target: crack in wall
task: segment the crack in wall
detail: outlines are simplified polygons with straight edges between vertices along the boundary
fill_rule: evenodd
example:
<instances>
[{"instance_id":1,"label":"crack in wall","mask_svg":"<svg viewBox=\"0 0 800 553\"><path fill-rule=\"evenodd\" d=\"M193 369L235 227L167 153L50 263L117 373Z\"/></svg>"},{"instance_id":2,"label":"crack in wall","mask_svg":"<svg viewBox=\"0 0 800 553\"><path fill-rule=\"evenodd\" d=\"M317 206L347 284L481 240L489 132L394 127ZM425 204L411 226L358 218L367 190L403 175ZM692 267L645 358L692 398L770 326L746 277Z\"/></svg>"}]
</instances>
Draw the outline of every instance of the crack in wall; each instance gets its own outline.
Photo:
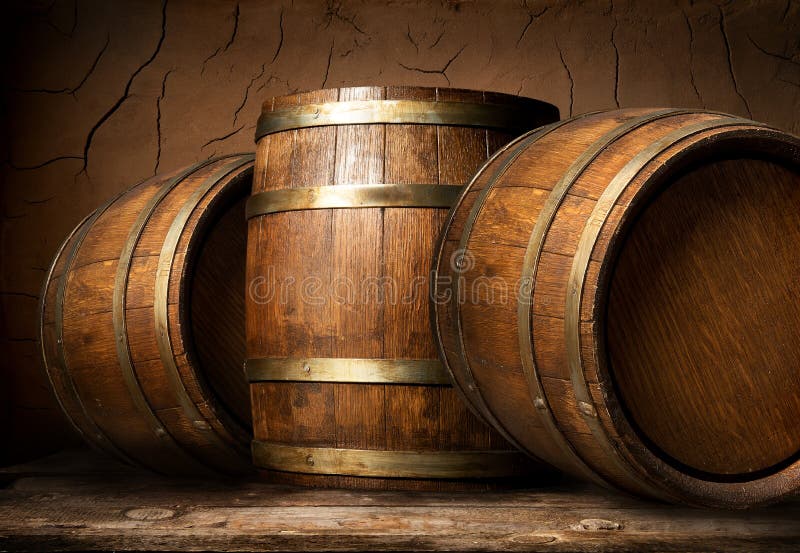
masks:
<instances>
[{"instance_id":1,"label":"crack in wall","mask_svg":"<svg viewBox=\"0 0 800 553\"><path fill-rule=\"evenodd\" d=\"M573 113L574 87L574 82L572 74L565 60L564 56L557 39L553 40L558 51L560 60L569 80L570 85L569 96L569 116L571 117Z\"/></svg>"},{"instance_id":2,"label":"crack in wall","mask_svg":"<svg viewBox=\"0 0 800 553\"><path fill-rule=\"evenodd\" d=\"M616 43L616 33L618 26L618 20L614 12L614 2L611 0L610 5L609 14L612 18L613 23L610 41L614 51L615 56L614 77L614 99L616 107L620 109L619 94L620 59L620 55L618 47Z\"/></svg>"},{"instance_id":3,"label":"crack in wall","mask_svg":"<svg viewBox=\"0 0 800 553\"><path fill-rule=\"evenodd\" d=\"M724 12L721 6L717 6L719 17L718 19L719 29L722 35L726 53L727 64L731 78L733 82L735 92L744 105L749 117L753 117L751 109L747 100L741 91L734 69L732 53L727 31L727 27Z\"/></svg>"},{"instance_id":4,"label":"crack in wall","mask_svg":"<svg viewBox=\"0 0 800 553\"><path fill-rule=\"evenodd\" d=\"M798 67L800 67L800 61L793 59L793 57L786 54L770 51L764 48L757 43L755 41L748 32L746 35L748 39L751 43L757 50L763 54L789 63Z\"/></svg>"},{"instance_id":5,"label":"crack in wall","mask_svg":"<svg viewBox=\"0 0 800 553\"><path fill-rule=\"evenodd\" d=\"M434 49L440 42L441 40L444 36L446 31L444 30L443 29L434 41L428 48L430 50Z\"/></svg>"},{"instance_id":6,"label":"crack in wall","mask_svg":"<svg viewBox=\"0 0 800 553\"><path fill-rule=\"evenodd\" d=\"M167 80L169 76L175 70L174 68L167 71L162 78L161 92L156 101L156 109L157 113L156 118L157 142L157 151L153 174L154 176L158 173L162 151L162 139L161 118L162 114L161 109L161 104L165 97Z\"/></svg>"},{"instance_id":7,"label":"crack in wall","mask_svg":"<svg viewBox=\"0 0 800 553\"><path fill-rule=\"evenodd\" d=\"M467 44L465 44L449 59L441 69L428 69L405 65L401 62L397 62L401 67L407 70L428 74L438 74L444 77L449 86L451 84L446 72L450 66L461 54L467 46Z\"/></svg>"},{"instance_id":8,"label":"crack in wall","mask_svg":"<svg viewBox=\"0 0 800 553\"><path fill-rule=\"evenodd\" d=\"M335 44L335 38L331 44L325 73L324 78L322 84L320 88L324 89L327 83L331 66L332 60L332 56Z\"/></svg>"},{"instance_id":9,"label":"crack in wall","mask_svg":"<svg viewBox=\"0 0 800 553\"><path fill-rule=\"evenodd\" d=\"M704 104L702 97L696 84L694 70L694 34L689 17L685 10L681 9L689 35L689 69L690 83L695 95L703 108Z\"/></svg>"},{"instance_id":10,"label":"crack in wall","mask_svg":"<svg viewBox=\"0 0 800 553\"><path fill-rule=\"evenodd\" d=\"M367 35L355 22L356 15L349 17L347 17L341 14L342 4L340 0L328 0L325 15L326 20L324 24L325 29L329 28L333 20L336 19L350 26L358 33L363 35Z\"/></svg>"},{"instance_id":11,"label":"crack in wall","mask_svg":"<svg viewBox=\"0 0 800 553\"><path fill-rule=\"evenodd\" d=\"M3 215L3 219L6 220L12 220L21 219L27 217L28 215L27 213L15 214L11 215L13 214L4 213Z\"/></svg>"},{"instance_id":12,"label":"crack in wall","mask_svg":"<svg viewBox=\"0 0 800 553\"><path fill-rule=\"evenodd\" d=\"M77 85L73 87L67 87L59 89L49 89L45 88L37 89L13 89L19 92L30 93L58 94L69 93L74 97L76 92L86 83L97 67L100 60L108 48L110 41L110 34L107 33L105 44L102 47L87 71Z\"/></svg>"},{"instance_id":13,"label":"crack in wall","mask_svg":"<svg viewBox=\"0 0 800 553\"><path fill-rule=\"evenodd\" d=\"M73 155L65 155L49 159L41 163L35 165L29 166L17 166L14 162L10 160L6 162L11 168L17 171L25 171L36 170L44 167L56 162L64 160L81 160L85 159L81 156Z\"/></svg>"},{"instance_id":14,"label":"crack in wall","mask_svg":"<svg viewBox=\"0 0 800 553\"><path fill-rule=\"evenodd\" d=\"M55 24L49 19L50 14L57 3L57 0L55 0L48 6L45 20L47 25L63 36L70 38L73 38L75 30L76 30L78 21L78 4L77 0L73 0L73 14L71 27L69 31L65 31Z\"/></svg>"},{"instance_id":15,"label":"crack in wall","mask_svg":"<svg viewBox=\"0 0 800 553\"><path fill-rule=\"evenodd\" d=\"M162 0L162 6L161 29L159 39L153 52L150 57L135 70L128 80L122 95L104 114L94 125L90 130L87 136L83 152L83 167L77 174L86 173L89 160L89 153L94 136L106 121L111 118L114 114L130 96L130 90L134 81L139 74L154 61L161 49L166 36L167 10L168 0Z\"/></svg>"},{"instance_id":16,"label":"crack in wall","mask_svg":"<svg viewBox=\"0 0 800 553\"><path fill-rule=\"evenodd\" d=\"M55 195L44 199L38 200L23 199L24 202L29 205L39 205L44 204L54 199L55 199Z\"/></svg>"},{"instance_id":17,"label":"crack in wall","mask_svg":"<svg viewBox=\"0 0 800 553\"><path fill-rule=\"evenodd\" d=\"M287 90L291 90L293 93L297 91L296 89L291 89L288 80L282 79L275 75L270 75L270 77L256 89L256 92L259 92L274 82L282 83L286 88Z\"/></svg>"},{"instance_id":18,"label":"crack in wall","mask_svg":"<svg viewBox=\"0 0 800 553\"><path fill-rule=\"evenodd\" d=\"M536 19L537 19L546 13L550 8L548 5L541 10L537 13L532 12L528 10L528 16L529 18L526 24L520 34L515 47L518 48L520 44L525 37L529 29Z\"/></svg>"},{"instance_id":19,"label":"crack in wall","mask_svg":"<svg viewBox=\"0 0 800 553\"><path fill-rule=\"evenodd\" d=\"M261 69L260 73L252 78L251 79L245 90L244 98L240 104L236 109L234 113L234 117L233 121L234 127L238 120L238 116L240 112L245 106L248 100L249 95L250 91L253 86L255 82L263 76L265 72L266 63L261 65Z\"/></svg>"},{"instance_id":20,"label":"crack in wall","mask_svg":"<svg viewBox=\"0 0 800 553\"><path fill-rule=\"evenodd\" d=\"M214 143L223 141L228 139L235 135L244 129L244 123L240 127L234 130L229 133L219 137L210 140L201 146L201 150L205 149L205 148ZM211 156L216 155L216 152Z\"/></svg>"},{"instance_id":21,"label":"crack in wall","mask_svg":"<svg viewBox=\"0 0 800 553\"><path fill-rule=\"evenodd\" d=\"M280 13L279 20L279 27L280 37L278 45L275 53L270 63L273 64L276 60L282 49L284 41L284 28L283 26L284 10L282 6Z\"/></svg>"},{"instance_id":22,"label":"crack in wall","mask_svg":"<svg viewBox=\"0 0 800 553\"><path fill-rule=\"evenodd\" d=\"M240 4L237 2L235 9L233 16L234 16L234 23L232 32L228 40L224 46L219 47L209 56L203 61L200 74L203 75L208 62L219 55L224 54L232 45L238 33L240 14Z\"/></svg>"},{"instance_id":23,"label":"crack in wall","mask_svg":"<svg viewBox=\"0 0 800 553\"><path fill-rule=\"evenodd\" d=\"M406 36L409 41L415 48L417 55L419 52L419 46L418 42L414 39L411 33L410 24L407 23L407 29Z\"/></svg>"}]
</instances>

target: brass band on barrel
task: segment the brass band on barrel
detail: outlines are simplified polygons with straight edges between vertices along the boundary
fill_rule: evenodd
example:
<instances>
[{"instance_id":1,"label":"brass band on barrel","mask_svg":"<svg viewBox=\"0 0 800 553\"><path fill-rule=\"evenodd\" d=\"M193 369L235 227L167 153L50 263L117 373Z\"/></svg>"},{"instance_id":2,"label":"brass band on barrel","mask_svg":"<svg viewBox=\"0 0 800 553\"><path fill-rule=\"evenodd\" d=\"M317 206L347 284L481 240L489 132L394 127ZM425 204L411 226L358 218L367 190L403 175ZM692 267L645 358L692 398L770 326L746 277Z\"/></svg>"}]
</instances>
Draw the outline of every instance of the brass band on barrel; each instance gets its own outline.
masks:
<instances>
[{"instance_id":1,"label":"brass band on barrel","mask_svg":"<svg viewBox=\"0 0 800 553\"><path fill-rule=\"evenodd\" d=\"M271 442L253 441L252 450L254 464L259 468L297 473L360 476L367 477L441 479L470 478L491 478L517 476L525 474L526 457L517 451L394 451L293 446Z\"/></svg>"},{"instance_id":2,"label":"brass band on barrel","mask_svg":"<svg viewBox=\"0 0 800 553\"><path fill-rule=\"evenodd\" d=\"M250 382L275 381L357 383L425 385L451 385L448 374L438 359L369 359L347 358L258 358L246 360L246 371Z\"/></svg>"},{"instance_id":3,"label":"brass band on barrel","mask_svg":"<svg viewBox=\"0 0 800 553\"><path fill-rule=\"evenodd\" d=\"M255 136L256 141L266 135L289 130L320 126L366 124L418 124L445 125L488 128L512 131L523 131L540 125L542 114L537 112L510 105L408 100L362 100L313 104L284 108L269 112L263 112L259 118Z\"/></svg>"},{"instance_id":4,"label":"brass band on barrel","mask_svg":"<svg viewBox=\"0 0 800 553\"><path fill-rule=\"evenodd\" d=\"M454 203L462 189L462 186L430 184L353 184L347 185L290 188L267 191L255 194L247 201L246 214L247 219L260 215L282 212L304 210L342 208L413 207L448 208Z\"/></svg>"}]
</instances>

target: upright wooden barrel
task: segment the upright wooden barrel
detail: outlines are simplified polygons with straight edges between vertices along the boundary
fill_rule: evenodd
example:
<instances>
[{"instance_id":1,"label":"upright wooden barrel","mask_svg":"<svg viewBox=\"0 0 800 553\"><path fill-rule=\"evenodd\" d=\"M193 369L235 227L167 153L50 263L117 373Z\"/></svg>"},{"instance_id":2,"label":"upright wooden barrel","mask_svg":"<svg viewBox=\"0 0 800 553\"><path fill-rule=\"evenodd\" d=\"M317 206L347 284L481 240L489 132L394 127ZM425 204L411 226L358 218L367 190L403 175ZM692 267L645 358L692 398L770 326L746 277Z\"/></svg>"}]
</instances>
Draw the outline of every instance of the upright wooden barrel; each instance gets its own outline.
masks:
<instances>
[{"instance_id":1,"label":"upright wooden barrel","mask_svg":"<svg viewBox=\"0 0 800 553\"><path fill-rule=\"evenodd\" d=\"M450 214L437 254L433 315L442 357L474 407L538 458L586 479L654 498L717 507L742 507L775 500L798 489L800 478L800 316L800 139L760 124L722 114L684 110L631 109L578 117L534 131L507 146L476 175Z\"/></svg>"},{"instance_id":2,"label":"upright wooden barrel","mask_svg":"<svg viewBox=\"0 0 800 553\"><path fill-rule=\"evenodd\" d=\"M42 353L48 377L61 406L79 433L91 444L126 461L168 474L242 473L249 470L250 417L247 384L242 367L245 350L244 321L244 276L246 227L244 209L252 178L253 154L212 159L167 175L154 176L118 196L82 221L62 245L51 266L43 289L40 321Z\"/></svg>"},{"instance_id":3,"label":"upright wooden barrel","mask_svg":"<svg viewBox=\"0 0 800 553\"><path fill-rule=\"evenodd\" d=\"M512 476L531 470L526 459L473 415L457 395L437 357L427 315L429 264L439 229L460 188L491 153L517 133L557 119L557 110L548 104L511 96L459 90L391 87L332 89L280 97L266 102L257 129L257 148L253 195L247 204L248 230L247 368L250 380L254 427L253 459L270 479L305 485L373 488L444 489L485 486L487 480Z\"/></svg>"}]
</instances>

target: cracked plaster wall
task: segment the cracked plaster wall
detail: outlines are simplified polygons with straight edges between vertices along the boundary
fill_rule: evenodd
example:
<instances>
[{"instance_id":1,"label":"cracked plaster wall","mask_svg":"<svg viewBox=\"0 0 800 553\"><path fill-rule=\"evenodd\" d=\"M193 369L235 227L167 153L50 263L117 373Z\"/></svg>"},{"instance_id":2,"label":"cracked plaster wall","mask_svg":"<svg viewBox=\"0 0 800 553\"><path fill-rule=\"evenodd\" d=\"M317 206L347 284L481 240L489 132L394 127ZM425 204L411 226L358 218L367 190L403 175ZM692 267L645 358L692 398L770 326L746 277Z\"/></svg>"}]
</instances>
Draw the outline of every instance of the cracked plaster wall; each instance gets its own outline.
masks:
<instances>
[{"instance_id":1,"label":"cracked plaster wall","mask_svg":"<svg viewBox=\"0 0 800 553\"><path fill-rule=\"evenodd\" d=\"M473 88L528 95L557 104L564 116L602 109L635 106L703 107L748 116L796 133L800 132L800 0L723 1L687 0L553 2L549 1L447 0L438 2L343 0L299 0L291 2L184 0L129 0L110 2L86 0L11 1L5 21L3 168L0 285L0 426L4 434L0 461L24 458L75 440L57 412L38 369L35 311L45 269L61 240L83 216L116 193L150 175L222 153L252 150L254 129L261 101L268 97L306 89L366 84L401 84Z\"/></svg>"}]
</instances>

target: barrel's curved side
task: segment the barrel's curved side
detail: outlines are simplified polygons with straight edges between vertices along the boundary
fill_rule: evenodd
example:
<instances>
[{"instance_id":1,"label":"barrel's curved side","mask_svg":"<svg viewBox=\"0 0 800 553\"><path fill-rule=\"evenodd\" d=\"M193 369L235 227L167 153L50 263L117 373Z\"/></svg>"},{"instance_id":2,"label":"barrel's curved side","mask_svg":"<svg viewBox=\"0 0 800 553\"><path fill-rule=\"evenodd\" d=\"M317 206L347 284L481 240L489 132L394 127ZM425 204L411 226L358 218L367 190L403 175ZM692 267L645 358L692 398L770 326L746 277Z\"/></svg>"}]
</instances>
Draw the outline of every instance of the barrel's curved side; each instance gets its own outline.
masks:
<instances>
[{"instance_id":1,"label":"barrel's curved side","mask_svg":"<svg viewBox=\"0 0 800 553\"><path fill-rule=\"evenodd\" d=\"M136 464L134 458L120 447L106 434L89 414L73 380L67 361L67 356L63 338L64 334L64 304L70 271L84 240L91 231L96 221L120 199L127 194L132 193L139 185L144 184L146 180L128 190L124 190L95 211L84 223L81 229L73 238L73 243L67 254L62 273L62 277L58 284L55 303L55 326L58 368L63 385L62 393L66 395L76 408L71 411L80 413L86 424L83 436L94 446L130 464Z\"/></svg>"},{"instance_id":2,"label":"barrel's curved side","mask_svg":"<svg viewBox=\"0 0 800 553\"><path fill-rule=\"evenodd\" d=\"M78 422L79 413L70 408L65 404L63 395L59 386L54 379L55 375L51 371L52 366L48 354L48 349L60 347L55 337L56 343L47 336L45 329L49 324L46 319L46 313L48 309L48 297L52 284L58 286L61 280L67 277L62 269L58 277L59 283L54 283L53 279L56 269L60 263L65 264L64 253L75 236L80 233L89 220L94 216L94 211L79 222L63 241L54 255L43 282L38 305L38 323L40 352L42 363L41 367L52 392L65 417L80 436L85 440L90 441L86 431L89 423L85 420Z\"/></svg>"},{"instance_id":3,"label":"barrel's curved side","mask_svg":"<svg viewBox=\"0 0 800 553\"><path fill-rule=\"evenodd\" d=\"M468 255L468 245L477 218L480 214L494 186L509 168L530 145L564 125L568 121L561 121L528 133L499 152L497 167L492 167L491 175L471 205L463 227L456 251L460 255ZM471 401L478 406L480 411L495 428L511 443L520 449L525 450L516 437L512 435L488 404L482 394L473 374L467 355L467 349L464 339L460 300L462 296L462 278L455 277L453 299L450 306L459 350L459 368L467 389L462 390L465 395L469 395ZM530 455L537 457L535 453L528 451Z\"/></svg>"},{"instance_id":4,"label":"barrel's curved side","mask_svg":"<svg viewBox=\"0 0 800 553\"><path fill-rule=\"evenodd\" d=\"M151 216L159 204L174 188L182 183L187 177L217 160L208 160L192 165L164 183L144 206L130 230L119 258L115 280L112 301L112 314L117 355L122 375L132 400L146 425L151 429L154 442L186 464L188 470L196 470L203 471L202 465L183 448L162 422L154 411L147 399L141 384L135 372L130 349L126 315L126 299L132 259L139 240ZM163 471L164 467L150 464L148 455L139 455L139 462L156 471Z\"/></svg>"},{"instance_id":5,"label":"barrel's curved side","mask_svg":"<svg viewBox=\"0 0 800 553\"><path fill-rule=\"evenodd\" d=\"M475 382L462 366L460 356L451 359L444 343L449 340L460 343L459 339L453 335L452 328L445 323L440 315L440 309L445 314L453 315L451 303L458 298L453 292L452 248L447 247L448 242L460 240L460 234L453 228L457 216L462 220L467 212L471 212L475 199L470 197L481 178L510 150L527 137L529 132L510 142L490 156L478 170L468 184L462 188L460 194L451 207L444 223L434 250L431 265L431 283L432 289L429 314L436 347L443 365L450 376L450 380L462 399L474 414L491 425L493 416L484 402L469 389L469 381ZM502 434L510 443L514 444L513 439L509 440L510 435Z\"/></svg>"}]
</instances>

